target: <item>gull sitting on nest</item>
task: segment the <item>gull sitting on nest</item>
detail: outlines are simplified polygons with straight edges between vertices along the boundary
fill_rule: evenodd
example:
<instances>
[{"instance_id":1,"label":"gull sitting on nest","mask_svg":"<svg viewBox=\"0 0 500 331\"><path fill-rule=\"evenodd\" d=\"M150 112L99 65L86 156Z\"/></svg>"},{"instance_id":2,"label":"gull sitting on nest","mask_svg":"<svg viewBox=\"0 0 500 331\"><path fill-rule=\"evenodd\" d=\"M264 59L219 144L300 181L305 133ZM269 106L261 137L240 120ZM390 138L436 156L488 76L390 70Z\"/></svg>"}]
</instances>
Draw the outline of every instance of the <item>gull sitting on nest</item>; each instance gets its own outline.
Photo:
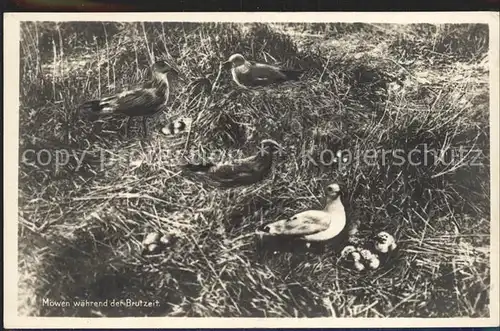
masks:
<instances>
[{"instance_id":1,"label":"gull sitting on nest","mask_svg":"<svg viewBox=\"0 0 500 331\"><path fill-rule=\"evenodd\" d=\"M259 86L266 86L275 83L280 83L292 80L298 80L304 71L286 69L266 64L247 61L241 54L233 54L227 61L223 63L224 66L231 65L231 71L234 82L239 86L245 88Z\"/></svg>"},{"instance_id":2,"label":"gull sitting on nest","mask_svg":"<svg viewBox=\"0 0 500 331\"><path fill-rule=\"evenodd\" d=\"M307 246L310 246L310 242L323 242L332 239L341 233L346 225L346 214L341 199L341 190L339 184L331 184L326 189L326 203L323 210L312 210L304 211L294 215L290 219L279 220L262 226L258 229L258 233L263 235L278 236L288 236L298 238L307 242Z\"/></svg>"},{"instance_id":3,"label":"gull sitting on nest","mask_svg":"<svg viewBox=\"0 0 500 331\"><path fill-rule=\"evenodd\" d=\"M180 166L186 176L193 175L194 177L212 185L222 187L228 187L242 185L249 185L255 183L264 179L270 171L272 166L273 154L278 151L282 151L282 146L275 141L270 139L266 139L261 142L261 147L259 152L253 156L245 158L218 164L210 163L196 164L188 163Z\"/></svg>"}]
</instances>

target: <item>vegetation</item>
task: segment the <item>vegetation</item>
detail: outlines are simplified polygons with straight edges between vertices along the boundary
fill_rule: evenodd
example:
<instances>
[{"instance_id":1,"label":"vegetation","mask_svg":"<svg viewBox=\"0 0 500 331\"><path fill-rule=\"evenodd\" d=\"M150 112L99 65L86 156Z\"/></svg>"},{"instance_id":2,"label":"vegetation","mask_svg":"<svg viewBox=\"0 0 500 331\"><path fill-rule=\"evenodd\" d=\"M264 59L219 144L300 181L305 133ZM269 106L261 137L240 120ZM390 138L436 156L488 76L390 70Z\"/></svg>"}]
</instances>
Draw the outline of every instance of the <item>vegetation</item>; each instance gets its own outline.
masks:
<instances>
[{"instance_id":1,"label":"vegetation","mask_svg":"<svg viewBox=\"0 0 500 331\"><path fill-rule=\"evenodd\" d=\"M38 316L141 316L309 317L318 316L360 317L489 317L490 172L489 151L488 30L487 25L242 24L68 22L23 23L21 36L20 155L29 155L31 159L19 166L19 227L20 313ZM262 248L253 232L260 224L320 205L323 186L335 182L342 184L348 221L360 221L360 233L366 237L384 230L396 235L400 253L380 270L358 273L338 265L340 246L331 245L324 252L271 251ZM215 84L212 93L193 96L187 83L180 86L166 111L150 122L151 137L145 140L138 131L132 139L122 137L124 119L89 121L78 113L79 103L134 86L149 78L149 65L160 58L169 62L189 81L205 76ZM261 139L271 138L281 142L289 153L278 156L272 175L264 181L248 187L226 190L211 189L179 175L175 156L178 151L253 153ZM253 91L240 91L219 64L237 51L250 59L307 70L301 81ZM369 162L354 158L345 168L319 162L324 150L344 150L361 157L369 150L423 151L417 161L398 164L390 157ZM46 300L160 300L156 307L55 307L42 304ZM153 229L175 234L180 239L164 254L146 258L140 255L142 237ZM190 135L168 140L159 129L181 115L195 118ZM63 149L70 152L69 163L56 168L55 154ZM28 150L46 150L35 163ZM466 152L460 158L453 152L462 147ZM434 157L423 150L437 150Z\"/></svg>"}]
</instances>

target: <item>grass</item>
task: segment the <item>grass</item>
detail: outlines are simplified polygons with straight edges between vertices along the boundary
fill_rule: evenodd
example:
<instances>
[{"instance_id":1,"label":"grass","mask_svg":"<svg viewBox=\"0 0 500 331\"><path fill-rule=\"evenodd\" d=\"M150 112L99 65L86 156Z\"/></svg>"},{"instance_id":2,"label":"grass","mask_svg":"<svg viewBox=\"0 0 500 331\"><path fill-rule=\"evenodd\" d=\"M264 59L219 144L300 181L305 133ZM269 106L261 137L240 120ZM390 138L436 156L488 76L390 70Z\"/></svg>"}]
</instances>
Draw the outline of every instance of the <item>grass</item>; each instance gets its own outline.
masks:
<instances>
[{"instance_id":1,"label":"grass","mask_svg":"<svg viewBox=\"0 0 500 331\"><path fill-rule=\"evenodd\" d=\"M142 316L307 317L322 316L353 317L489 317L490 255L488 36L487 25L259 24L135 23L82 22L78 23L22 23L21 46L20 151L48 149L54 158L57 150L70 150L69 164L56 168L54 161L19 165L19 313L37 316ZM348 221L360 223L360 234L366 237L383 229L395 235L400 247L399 253L380 270L358 273L337 263L341 246L330 245L324 252L271 252L263 248L252 234L260 224L320 205L322 188L333 181L342 184ZM133 86L148 78L148 66L154 58L170 62L189 80L206 77L216 84L212 93L192 97L187 86L180 86L166 112L150 122L151 137L143 139L138 131L132 140L122 138L123 119L92 122L80 117L76 109L83 101ZM253 153L261 138L279 140L291 153L279 157L268 179L248 187L226 190L210 189L179 175L172 155L185 149L209 154L222 150L243 154ZM306 69L303 81L255 91L238 91L228 72L220 69L219 63L238 51L250 59ZM344 169L318 164L300 156L307 150L318 163L322 150L345 150L356 156L370 149L411 151L425 148L439 151L448 163L398 164L391 157L385 162L354 162ZM156 307L51 307L42 304L44 297L53 300L160 300ZM147 258L139 255L142 237L152 229L176 234L180 239L164 254ZM184 115L197 118L189 138L168 139L159 132L168 121ZM481 150L480 165L472 165L476 152L465 153L463 158L452 157L450 151L462 146L466 151Z\"/></svg>"}]
</instances>

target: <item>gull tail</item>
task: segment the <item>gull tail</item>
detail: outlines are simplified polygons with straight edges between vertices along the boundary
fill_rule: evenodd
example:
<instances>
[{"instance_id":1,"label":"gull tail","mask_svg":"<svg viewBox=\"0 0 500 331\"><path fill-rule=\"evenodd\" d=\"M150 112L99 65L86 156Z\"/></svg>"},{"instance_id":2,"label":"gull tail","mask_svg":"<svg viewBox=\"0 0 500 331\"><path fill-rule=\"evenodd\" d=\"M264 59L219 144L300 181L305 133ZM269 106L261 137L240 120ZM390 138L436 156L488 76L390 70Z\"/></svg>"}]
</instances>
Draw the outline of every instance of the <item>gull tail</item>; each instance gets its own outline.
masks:
<instances>
[{"instance_id":1,"label":"gull tail","mask_svg":"<svg viewBox=\"0 0 500 331\"><path fill-rule=\"evenodd\" d=\"M104 98L106 99L91 100L84 103L80 105L80 111L85 114L96 115L107 115L115 113L116 108L114 104L114 98Z\"/></svg>"},{"instance_id":2,"label":"gull tail","mask_svg":"<svg viewBox=\"0 0 500 331\"><path fill-rule=\"evenodd\" d=\"M189 172L200 173L205 173L209 171L214 165L213 163L199 164L195 164L187 163L187 164L180 165L182 169Z\"/></svg>"},{"instance_id":3,"label":"gull tail","mask_svg":"<svg viewBox=\"0 0 500 331\"><path fill-rule=\"evenodd\" d=\"M284 229L286 221L287 220L277 220L279 221L269 222L262 225L257 228L257 232L264 233L270 235L278 235L282 233Z\"/></svg>"},{"instance_id":4,"label":"gull tail","mask_svg":"<svg viewBox=\"0 0 500 331\"><path fill-rule=\"evenodd\" d=\"M303 73L303 71L301 70L281 70L282 73L286 76L288 80L299 80Z\"/></svg>"}]
</instances>

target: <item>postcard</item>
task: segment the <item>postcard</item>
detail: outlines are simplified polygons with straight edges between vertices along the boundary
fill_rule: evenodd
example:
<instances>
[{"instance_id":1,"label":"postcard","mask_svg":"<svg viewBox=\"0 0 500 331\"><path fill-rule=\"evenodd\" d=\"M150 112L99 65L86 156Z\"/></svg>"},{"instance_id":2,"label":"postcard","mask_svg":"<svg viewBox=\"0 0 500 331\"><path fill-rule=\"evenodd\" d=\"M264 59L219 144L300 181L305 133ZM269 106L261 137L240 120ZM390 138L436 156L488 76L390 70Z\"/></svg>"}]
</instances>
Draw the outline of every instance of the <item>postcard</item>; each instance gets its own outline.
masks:
<instances>
[{"instance_id":1,"label":"postcard","mask_svg":"<svg viewBox=\"0 0 500 331\"><path fill-rule=\"evenodd\" d=\"M4 327L156 327L167 328L206 327L473 326L498 326L499 158L499 13L489 12L296 13L5 13L4 56L4 261Z\"/></svg>"}]
</instances>

